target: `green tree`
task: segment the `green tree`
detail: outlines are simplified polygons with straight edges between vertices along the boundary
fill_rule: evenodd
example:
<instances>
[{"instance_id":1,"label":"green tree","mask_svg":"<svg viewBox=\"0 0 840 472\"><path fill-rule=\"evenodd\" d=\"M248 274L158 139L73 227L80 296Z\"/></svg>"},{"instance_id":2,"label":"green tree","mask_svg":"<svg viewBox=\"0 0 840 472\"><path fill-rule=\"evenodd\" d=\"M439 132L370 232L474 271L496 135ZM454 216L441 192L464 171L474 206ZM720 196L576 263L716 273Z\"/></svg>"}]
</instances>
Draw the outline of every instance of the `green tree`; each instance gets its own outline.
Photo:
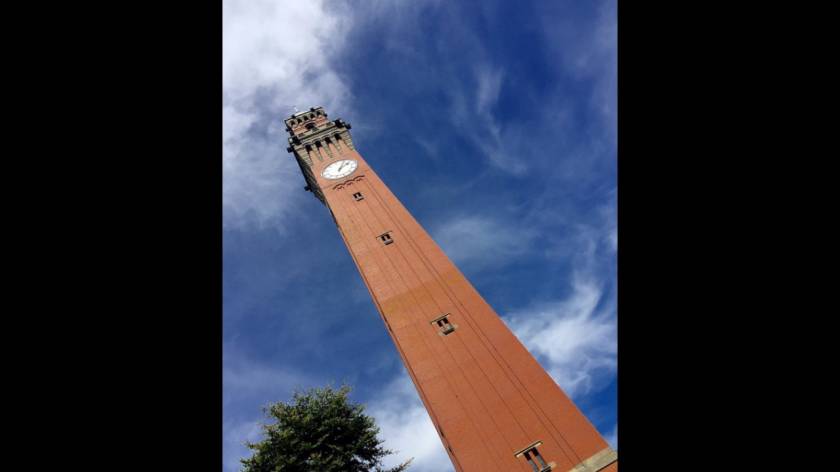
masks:
<instances>
[{"instance_id":1,"label":"green tree","mask_svg":"<svg viewBox=\"0 0 840 472\"><path fill-rule=\"evenodd\" d=\"M377 438L379 430L373 419L363 413L364 405L352 403L348 398L350 387L342 386L338 391L331 388L314 388L304 392L295 392L290 403L278 402L264 408L267 417L274 422L263 425L264 439L256 443L245 443L254 452L251 458L241 460L244 472L401 472L407 470L411 459L396 467L387 470L382 468L382 459L395 452L382 447L383 442Z\"/></svg>"}]
</instances>

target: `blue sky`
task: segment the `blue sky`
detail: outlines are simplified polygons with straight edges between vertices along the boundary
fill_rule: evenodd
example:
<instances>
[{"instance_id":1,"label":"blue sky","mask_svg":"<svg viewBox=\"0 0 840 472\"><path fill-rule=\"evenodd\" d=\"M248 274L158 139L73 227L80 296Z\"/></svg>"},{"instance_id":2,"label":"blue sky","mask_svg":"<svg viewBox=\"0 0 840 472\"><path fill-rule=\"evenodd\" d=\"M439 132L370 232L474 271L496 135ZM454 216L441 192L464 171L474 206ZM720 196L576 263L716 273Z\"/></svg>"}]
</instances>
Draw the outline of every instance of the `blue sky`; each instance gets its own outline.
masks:
<instances>
[{"instance_id":1,"label":"blue sky","mask_svg":"<svg viewBox=\"0 0 840 472\"><path fill-rule=\"evenodd\" d=\"M360 2L225 0L223 35L223 222L223 434L224 471L238 470L238 459L249 452L241 443L258 438L263 404L289 398L293 389L346 382L354 387L352 399L365 403L380 425L387 446L398 451L389 464L414 456L413 472L453 470L326 208L304 189L304 181L287 148L283 120L297 108L324 106L331 117L350 121L357 149L608 440L617 448L616 423L616 67L616 2L384 1Z\"/></svg>"}]
</instances>

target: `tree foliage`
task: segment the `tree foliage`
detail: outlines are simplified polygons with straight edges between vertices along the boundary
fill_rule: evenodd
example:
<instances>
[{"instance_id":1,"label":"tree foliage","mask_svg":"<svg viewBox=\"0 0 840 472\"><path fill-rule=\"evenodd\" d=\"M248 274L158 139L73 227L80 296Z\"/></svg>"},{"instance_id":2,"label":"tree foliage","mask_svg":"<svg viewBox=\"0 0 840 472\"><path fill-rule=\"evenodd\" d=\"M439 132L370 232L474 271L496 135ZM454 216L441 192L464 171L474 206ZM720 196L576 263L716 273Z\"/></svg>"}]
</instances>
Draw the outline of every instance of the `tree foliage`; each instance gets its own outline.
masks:
<instances>
[{"instance_id":1,"label":"tree foliage","mask_svg":"<svg viewBox=\"0 0 840 472\"><path fill-rule=\"evenodd\" d=\"M394 452L382 447L383 442L377 438L379 429L372 418L364 414L362 405L352 403L347 396L350 390L349 386L342 386L338 391L331 388L316 388L303 392L296 392L290 403L278 402L264 408L267 417L274 422L263 425L264 439L256 443L245 443L254 452L251 458L241 460L244 472L401 472L406 470L411 460L388 470L382 468L382 459Z\"/></svg>"}]
</instances>

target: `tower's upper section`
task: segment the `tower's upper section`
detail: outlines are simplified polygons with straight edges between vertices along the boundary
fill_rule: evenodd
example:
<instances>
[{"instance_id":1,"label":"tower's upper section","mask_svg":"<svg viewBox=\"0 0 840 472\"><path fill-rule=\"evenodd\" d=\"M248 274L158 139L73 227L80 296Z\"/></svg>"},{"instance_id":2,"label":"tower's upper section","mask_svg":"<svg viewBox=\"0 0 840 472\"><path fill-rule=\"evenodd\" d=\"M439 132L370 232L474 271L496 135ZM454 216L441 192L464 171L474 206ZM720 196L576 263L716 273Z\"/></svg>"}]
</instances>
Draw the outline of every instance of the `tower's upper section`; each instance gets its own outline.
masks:
<instances>
[{"instance_id":1,"label":"tower's upper section","mask_svg":"<svg viewBox=\"0 0 840 472\"><path fill-rule=\"evenodd\" d=\"M355 150L349 131L351 125L339 119L329 120L328 116L322 107L314 107L306 111L298 112L285 119L286 130L289 134L287 151L293 154L300 166L307 183L306 190L312 191L318 199L324 202L323 195L315 177L314 172L325 164L341 155L344 149Z\"/></svg>"},{"instance_id":2,"label":"tower's upper section","mask_svg":"<svg viewBox=\"0 0 840 472\"><path fill-rule=\"evenodd\" d=\"M297 112L284 120L286 127L286 131L292 136L289 140L290 144L294 144L298 141L305 140L320 134L332 128L347 129L351 129L350 123L345 123L340 119L330 121L327 114L322 107L314 107L307 111Z\"/></svg>"},{"instance_id":3,"label":"tower's upper section","mask_svg":"<svg viewBox=\"0 0 840 472\"><path fill-rule=\"evenodd\" d=\"M321 106L316 108L312 108L308 111L297 112L285 120L287 131L293 136L301 136L315 129L328 121L327 115Z\"/></svg>"}]
</instances>

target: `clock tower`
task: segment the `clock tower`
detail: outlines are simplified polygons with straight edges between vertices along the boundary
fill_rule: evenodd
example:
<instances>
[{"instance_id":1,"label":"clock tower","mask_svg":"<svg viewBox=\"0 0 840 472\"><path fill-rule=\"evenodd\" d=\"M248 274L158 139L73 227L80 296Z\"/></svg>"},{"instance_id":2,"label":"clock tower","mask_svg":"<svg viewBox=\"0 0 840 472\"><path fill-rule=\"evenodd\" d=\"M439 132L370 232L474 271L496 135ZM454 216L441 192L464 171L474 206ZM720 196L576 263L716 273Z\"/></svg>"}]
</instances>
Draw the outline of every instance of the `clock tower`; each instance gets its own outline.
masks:
<instances>
[{"instance_id":1,"label":"clock tower","mask_svg":"<svg viewBox=\"0 0 840 472\"><path fill-rule=\"evenodd\" d=\"M285 120L286 130L290 134L288 152L293 153L306 181L305 189L313 193L329 210L453 464L457 472L546 472L614 472L618 470L617 454L608 444L384 183L357 150L349 132L351 125L339 119L330 120L322 107L296 113Z\"/></svg>"}]
</instances>

